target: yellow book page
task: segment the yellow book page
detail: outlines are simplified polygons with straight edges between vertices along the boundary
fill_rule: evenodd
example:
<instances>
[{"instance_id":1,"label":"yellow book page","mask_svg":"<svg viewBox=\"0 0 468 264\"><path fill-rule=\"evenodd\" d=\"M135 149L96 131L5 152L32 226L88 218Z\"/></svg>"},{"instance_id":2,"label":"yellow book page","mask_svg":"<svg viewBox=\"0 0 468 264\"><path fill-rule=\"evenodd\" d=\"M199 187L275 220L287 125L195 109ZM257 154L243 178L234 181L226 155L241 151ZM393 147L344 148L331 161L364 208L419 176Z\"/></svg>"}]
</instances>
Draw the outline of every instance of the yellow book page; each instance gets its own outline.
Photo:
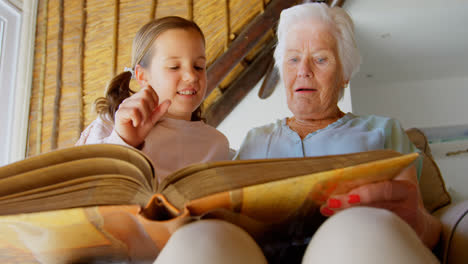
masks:
<instances>
[{"instance_id":1,"label":"yellow book page","mask_svg":"<svg viewBox=\"0 0 468 264\"><path fill-rule=\"evenodd\" d=\"M85 210L89 209L76 208L78 209L73 209L36 213L5 216L0 217L0 251L8 249L10 253L18 256L22 253L25 255L32 255L37 260L43 263L57 263L67 258L67 252L71 252L74 249L97 247L110 245L111 241L104 236L95 226L90 220Z\"/></svg>"},{"instance_id":2,"label":"yellow book page","mask_svg":"<svg viewBox=\"0 0 468 264\"><path fill-rule=\"evenodd\" d=\"M232 206L240 208L241 213L255 219L271 223L280 222L297 213L299 209L307 204L315 204L317 208L326 201L330 195L346 193L352 189L364 184L386 180L393 178L402 170L412 163L418 156L417 152L395 158L378 161L355 166L296 177L264 184L247 187L242 189L242 199L236 199L243 204Z\"/></svg>"}]
</instances>

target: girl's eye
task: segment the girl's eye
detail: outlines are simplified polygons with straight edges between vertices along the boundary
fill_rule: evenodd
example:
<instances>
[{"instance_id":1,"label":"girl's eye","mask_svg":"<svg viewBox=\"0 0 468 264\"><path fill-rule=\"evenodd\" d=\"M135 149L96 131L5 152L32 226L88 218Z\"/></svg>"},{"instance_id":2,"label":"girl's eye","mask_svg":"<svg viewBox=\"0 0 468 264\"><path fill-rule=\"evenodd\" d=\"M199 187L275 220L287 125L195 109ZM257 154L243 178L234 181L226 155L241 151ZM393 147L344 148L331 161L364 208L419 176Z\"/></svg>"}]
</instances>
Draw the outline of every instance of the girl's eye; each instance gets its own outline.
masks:
<instances>
[{"instance_id":1,"label":"girl's eye","mask_svg":"<svg viewBox=\"0 0 468 264\"><path fill-rule=\"evenodd\" d=\"M204 67L198 66L194 66L194 68L198 71L202 71L206 68Z\"/></svg>"},{"instance_id":2,"label":"girl's eye","mask_svg":"<svg viewBox=\"0 0 468 264\"><path fill-rule=\"evenodd\" d=\"M169 69L174 70L180 69L179 68L179 66L170 66Z\"/></svg>"}]
</instances>

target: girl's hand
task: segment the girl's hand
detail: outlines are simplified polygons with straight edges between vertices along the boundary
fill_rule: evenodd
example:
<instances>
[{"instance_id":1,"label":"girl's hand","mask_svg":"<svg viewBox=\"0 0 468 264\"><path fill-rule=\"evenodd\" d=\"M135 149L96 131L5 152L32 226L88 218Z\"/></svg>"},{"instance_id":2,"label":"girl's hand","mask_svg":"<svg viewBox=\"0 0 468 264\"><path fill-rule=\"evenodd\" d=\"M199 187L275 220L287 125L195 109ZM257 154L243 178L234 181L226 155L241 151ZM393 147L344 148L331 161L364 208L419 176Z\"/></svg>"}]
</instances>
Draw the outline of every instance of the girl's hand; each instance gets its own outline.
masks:
<instances>
[{"instance_id":1,"label":"girl's hand","mask_svg":"<svg viewBox=\"0 0 468 264\"><path fill-rule=\"evenodd\" d=\"M147 86L142 89L122 102L115 114L115 126L114 128L117 133L125 142L134 147L137 147L142 144L147 136L158 120L167 112L171 102L167 99L159 105L159 98L156 92L149 86Z\"/></svg>"},{"instance_id":2,"label":"girl's hand","mask_svg":"<svg viewBox=\"0 0 468 264\"><path fill-rule=\"evenodd\" d=\"M427 227L427 222L430 216L424 208L420 194L417 179L415 166L413 165L403 171L396 177L392 180L374 183L361 186L354 189L344 195L339 195L331 196L324 205L320 209L321 213L326 216L331 216L336 212L354 206L366 206L387 209L398 215L410 225L422 239Z\"/></svg>"}]
</instances>

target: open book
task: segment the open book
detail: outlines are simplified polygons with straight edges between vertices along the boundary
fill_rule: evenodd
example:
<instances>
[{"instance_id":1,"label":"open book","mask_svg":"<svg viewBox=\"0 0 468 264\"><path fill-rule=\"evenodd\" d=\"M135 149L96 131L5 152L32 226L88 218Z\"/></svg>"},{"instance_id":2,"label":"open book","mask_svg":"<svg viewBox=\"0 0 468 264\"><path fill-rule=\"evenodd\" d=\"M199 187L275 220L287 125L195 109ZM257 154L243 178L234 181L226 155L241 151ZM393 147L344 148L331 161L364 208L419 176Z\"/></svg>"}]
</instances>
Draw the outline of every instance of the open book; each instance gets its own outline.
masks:
<instances>
[{"instance_id":1,"label":"open book","mask_svg":"<svg viewBox=\"0 0 468 264\"><path fill-rule=\"evenodd\" d=\"M418 156L417 152L405 155L389 150L383 150L341 155L306 158L272 159L217 162L191 165L170 175L158 184L155 175L155 167L143 153L134 149L117 145L104 144L79 146L55 151L26 159L0 168L0 254L7 260L32 259L44 262L73 262L99 258L118 260L128 258L137 259L154 258L173 232L182 225L201 218L217 218L229 221L242 227L260 242L270 239L272 235L290 235L298 225L302 227L320 217L318 210L330 195L344 193L362 184L390 179L412 163Z\"/></svg>"}]
</instances>

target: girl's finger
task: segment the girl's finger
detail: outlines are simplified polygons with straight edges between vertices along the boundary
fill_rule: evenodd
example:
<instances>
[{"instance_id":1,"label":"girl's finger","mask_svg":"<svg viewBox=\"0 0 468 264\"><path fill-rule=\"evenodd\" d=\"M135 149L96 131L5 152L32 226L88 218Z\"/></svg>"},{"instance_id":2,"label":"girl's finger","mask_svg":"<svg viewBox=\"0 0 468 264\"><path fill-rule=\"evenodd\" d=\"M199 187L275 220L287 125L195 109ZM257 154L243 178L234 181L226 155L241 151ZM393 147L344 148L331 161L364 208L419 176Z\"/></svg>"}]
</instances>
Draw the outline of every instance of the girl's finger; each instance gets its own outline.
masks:
<instances>
[{"instance_id":1,"label":"girl's finger","mask_svg":"<svg viewBox=\"0 0 468 264\"><path fill-rule=\"evenodd\" d=\"M154 109L154 103L151 98L143 97L144 95L143 94L139 94L138 96L133 97L127 101L126 101L125 105L121 105L128 109L134 108L138 110L141 115L142 120L140 121L143 123L150 119L153 111Z\"/></svg>"},{"instance_id":2,"label":"girl's finger","mask_svg":"<svg viewBox=\"0 0 468 264\"><path fill-rule=\"evenodd\" d=\"M152 99L146 98L142 98L137 101L136 109L137 107L142 115L143 120L142 121L143 125L146 122L150 121L152 113L154 109L154 104L152 101Z\"/></svg>"},{"instance_id":3,"label":"girl's finger","mask_svg":"<svg viewBox=\"0 0 468 264\"><path fill-rule=\"evenodd\" d=\"M138 105L138 103L142 100L146 100L146 101L149 105L152 111L157 105L157 96L154 91L150 88L145 87L143 89L129 97L122 101L121 105L127 106L131 106Z\"/></svg>"},{"instance_id":4,"label":"girl's finger","mask_svg":"<svg viewBox=\"0 0 468 264\"><path fill-rule=\"evenodd\" d=\"M161 117L165 115L166 114L171 103L171 101L169 100L165 100L153 111L151 119L153 125L161 119Z\"/></svg>"},{"instance_id":5,"label":"girl's finger","mask_svg":"<svg viewBox=\"0 0 468 264\"><path fill-rule=\"evenodd\" d=\"M124 106L121 105L118 110L116 114L116 121L117 121L123 124L126 123L131 123L133 127L138 127L141 123L143 119L142 114L141 114L139 109L134 107L130 107Z\"/></svg>"},{"instance_id":6,"label":"girl's finger","mask_svg":"<svg viewBox=\"0 0 468 264\"><path fill-rule=\"evenodd\" d=\"M141 90L136 94L138 94L143 98L145 98L150 103L151 111L151 112L157 107L159 103L158 104L159 99L157 94L151 86L147 86Z\"/></svg>"},{"instance_id":7,"label":"girl's finger","mask_svg":"<svg viewBox=\"0 0 468 264\"><path fill-rule=\"evenodd\" d=\"M149 85L148 84L147 88L149 91L149 93L151 97L153 100L154 104L154 108L158 106L159 104L159 97L154 89Z\"/></svg>"}]
</instances>

